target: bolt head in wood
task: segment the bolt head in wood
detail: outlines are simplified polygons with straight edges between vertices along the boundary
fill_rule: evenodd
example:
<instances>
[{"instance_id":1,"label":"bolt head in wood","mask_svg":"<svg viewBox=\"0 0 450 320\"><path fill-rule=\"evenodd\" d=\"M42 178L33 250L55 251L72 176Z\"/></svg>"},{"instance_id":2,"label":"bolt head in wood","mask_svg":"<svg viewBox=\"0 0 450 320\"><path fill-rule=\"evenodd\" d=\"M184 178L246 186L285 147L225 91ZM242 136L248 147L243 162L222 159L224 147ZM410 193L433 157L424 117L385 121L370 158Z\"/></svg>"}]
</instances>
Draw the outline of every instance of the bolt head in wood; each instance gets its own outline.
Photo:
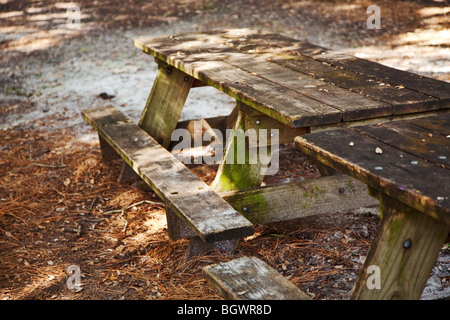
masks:
<instances>
[{"instance_id":1,"label":"bolt head in wood","mask_svg":"<svg viewBox=\"0 0 450 320\"><path fill-rule=\"evenodd\" d=\"M412 243L411 239L408 239L404 241L403 246L405 249L410 249L412 244Z\"/></svg>"}]
</instances>

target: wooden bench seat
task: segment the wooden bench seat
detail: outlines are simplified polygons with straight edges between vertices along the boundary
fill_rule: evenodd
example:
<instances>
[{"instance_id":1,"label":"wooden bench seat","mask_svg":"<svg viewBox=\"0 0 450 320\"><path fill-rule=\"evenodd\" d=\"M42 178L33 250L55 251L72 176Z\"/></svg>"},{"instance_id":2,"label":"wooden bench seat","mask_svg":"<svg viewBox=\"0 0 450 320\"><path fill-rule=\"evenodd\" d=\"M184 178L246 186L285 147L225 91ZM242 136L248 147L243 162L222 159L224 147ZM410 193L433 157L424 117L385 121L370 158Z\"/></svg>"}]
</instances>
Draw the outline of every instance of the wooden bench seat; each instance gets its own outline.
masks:
<instances>
[{"instance_id":1,"label":"wooden bench seat","mask_svg":"<svg viewBox=\"0 0 450 320\"><path fill-rule=\"evenodd\" d=\"M401 121L313 133L295 139L299 149L328 166L361 180L369 186L369 193L380 200L382 220L352 294L352 298L369 299L419 299L438 254L450 230L450 112L442 115ZM367 270L370 265L378 266L381 271L381 289L369 289L366 283L369 275Z\"/></svg>"},{"instance_id":2,"label":"wooden bench seat","mask_svg":"<svg viewBox=\"0 0 450 320\"><path fill-rule=\"evenodd\" d=\"M149 135L114 107L106 106L81 111L83 118L98 131L99 136L111 146L155 192L166 204L166 209L171 210L189 226L204 242L214 242L233 239L253 235L253 225L212 190L169 152L159 144Z\"/></svg>"},{"instance_id":3,"label":"wooden bench seat","mask_svg":"<svg viewBox=\"0 0 450 320\"><path fill-rule=\"evenodd\" d=\"M205 276L212 286L214 286L224 298L232 300L310 300L311 298L266 263L255 257L243 257L226 262L207 266L203 270Z\"/></svg>"}]
</instances>

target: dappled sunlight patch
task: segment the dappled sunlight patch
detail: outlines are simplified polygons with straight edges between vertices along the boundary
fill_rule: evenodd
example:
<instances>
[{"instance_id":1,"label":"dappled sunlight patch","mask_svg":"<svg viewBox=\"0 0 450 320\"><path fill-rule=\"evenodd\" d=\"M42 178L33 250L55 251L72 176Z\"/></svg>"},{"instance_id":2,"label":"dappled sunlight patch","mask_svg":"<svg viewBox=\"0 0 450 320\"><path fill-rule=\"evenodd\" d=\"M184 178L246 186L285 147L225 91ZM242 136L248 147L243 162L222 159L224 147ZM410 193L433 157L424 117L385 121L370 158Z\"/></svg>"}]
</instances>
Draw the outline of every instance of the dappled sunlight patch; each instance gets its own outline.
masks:
<instances>
[{"instance_id":1,"label":"dappled sunlight patch","mask_svg":"<svg viewBox=\"0 0 450 320\"><path fill-rule=\"evenodd\" d=\"M443 17L444 19L446 15L450 13L450 7L424 7L426 8L422 8L417 11L420 15L425 17L434 16L434 15L445 16Z\"/></svg>"},{"instance_id":2,"label":"dappled sunlight patch","mask_svg":"<svg viewBox=\"0 0 450 320\"><path fill-rule=\"evenodd\" d=\"M47 49L51 47L57 46L66 36L75 36L80 34L80 32L72 30L51 30L49 31L39 31L35 33L25 35L15 40L10 41L5 49L7 51L15 50L23 52L31 52L37 50L42 50Z\"/></svg>"},{"instance_id":3,"label":"dappled sunlight patch","mask_svg":"<svg viewBox=\"0 0 450 320\"><path fill-rule=\"evenodd\" d=\"M393 42L394 45L407 45L414 44L428 46L440 46L449 47L450 35L450 29L437 30L431 29L417 29L413 32L409 32L398 36Z\"/></svg>"}]
</instances>

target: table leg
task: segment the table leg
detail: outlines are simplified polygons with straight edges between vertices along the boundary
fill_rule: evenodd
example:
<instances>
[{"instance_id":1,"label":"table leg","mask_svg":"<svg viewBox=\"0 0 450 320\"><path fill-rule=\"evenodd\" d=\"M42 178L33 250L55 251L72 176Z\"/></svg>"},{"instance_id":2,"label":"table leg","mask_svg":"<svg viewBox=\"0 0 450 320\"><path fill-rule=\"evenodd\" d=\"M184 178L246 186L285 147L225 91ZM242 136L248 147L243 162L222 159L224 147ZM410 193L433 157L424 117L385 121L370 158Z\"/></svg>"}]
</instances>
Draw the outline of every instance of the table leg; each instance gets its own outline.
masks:
<instances>
[{"instance_id":1,"label":"table leg","mask_svg":"<svg viewBox=\"0 0 450 320\"><path fill-rule=\"evenodd\" d=\"M120 183L124 184L133 181L139 180L141 178L136 173L108 143L98 134L99 139L101 152L102 156L102 160L107 164L111 165L113 161L117 160L122 163L121 171L117 180Z\"/></svg>"},{"instance_id":2,"label":"table leg","mask_svg":"<svg viewBox=\"0 0 450 320\"><path fill-rule=\"evenodd\" d=\"M243 111L244 107L241 102L237 102L237 106L238 110L235 118L235 122L230 135L227 139L226 145L222 160L219 166L217 175L211 186L214 191L219 192L234 190L242 190L260 186L264 178L265 173L270 163L270 159L278 147L278 136L272 139L277 139L276 143L272 145L266 142L265 154L262 154L260 148L258 127L251 123L256 123L249 120L253 117ZM252 129L256 136L250 137L248 129Z\"/></svg>"},{"instance_id":3,"label":"table leg","mask_svg":"<svg viewBox=\"0 0 450 320\"><path fill-rule=\"evenodd\" d=\"M173 242L180 239L189 239L189 244L185 253L184 259L188 259L194 256L210 251L218 250L224 253L232 254L234 251L240 239L235 239L219 241L211 243L207 243L203 241L200 237L196 235L194 231L171 210L170 208L166 207L166 212L167 226L169 237Z\"/></svg>"},{"instance_id":4,"label":"table leg","mask_svg":"<svg viewBox=\"0 0 450 320\"><path fill-rule=\"evenodd\" d=\"M176 127L189 92L194 82L194 78L175 68L161 62L159 65L158 72L150 94L138 125L148 133L165 148L168 148L171 142L171 136Z\"/></svg>"},{"instance_id":5,"label":"table leg","mask_svg":"<svg viewBox=\"0 0 450 320\"><path fill-rule=\"evenodd\" d=\"M441 248L450 230L450 226L402 203L376 190L369 188L370 194L377 197L380 201L380 209L382 217L378 231L373 241L350 298L352 299L388 300L393 299L420 299L422 293Z\"/></svg>"},{"instance_id":6,"label":"table leg","mask_svg":"<svg viewBox=\"0 0 450 320\"><path fill-rule=\"evenodd\" d=\"M319 172L322 177L335 175L340 174L339 172L332 168L327 166L324 164L318 161L314 161L314 163Z\"/></svg>"}]
</instances>

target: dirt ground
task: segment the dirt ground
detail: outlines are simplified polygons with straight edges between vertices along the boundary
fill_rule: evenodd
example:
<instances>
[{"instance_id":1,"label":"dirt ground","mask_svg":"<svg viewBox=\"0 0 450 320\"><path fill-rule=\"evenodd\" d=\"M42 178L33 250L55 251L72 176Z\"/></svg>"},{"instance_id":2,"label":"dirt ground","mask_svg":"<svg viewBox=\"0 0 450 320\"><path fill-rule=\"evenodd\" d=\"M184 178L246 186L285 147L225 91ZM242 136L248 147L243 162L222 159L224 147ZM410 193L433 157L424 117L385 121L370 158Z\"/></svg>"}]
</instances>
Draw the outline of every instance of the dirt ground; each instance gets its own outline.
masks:
<instances>
[{"instance_id":1,"label":"dirt ground","mask_svg":"<svg viewBox=\"0 0 450 320\"><path fill-rule=\"evenodd\" d=\"M201 300L221 299L203 277L202 267L242 256L255 256L265 261L316 300L348 299L351 290L379 222L377 212L361 214L342 212L301 219L295 222L256 226L255 236L242 239L232 257L215 251L187 260L183 258L188 240L170 241L167 234L164 208L159 198L142 183L118 184L119 164L108 166L102 162L97 139L90 127L81 121L80 110L90 106L112 104L134 119L138 119L156 74L156 64L131 45L133 37L146 34L157 35L235 27L263 28L393 66L450 82L450 5L448 1L305 1L257 0L227 1L206 0L142 1L81 1L75 2L2 0L0 4L0 67L1 71L0 118L0 299L77 300L172 300L176 299ZM198 88L190 94L182 118L228 114L233 106L232 99L214 90ZM301 180L319 176L317 170L308 158L290 146L285 146L281 154L279 174L265 183ZM447 243L442 249L421 299L439 299L450 296L450 248ZM381 30L370 30L366 28L367 6L377 4L381 9ZM72 4L81 9L81 29L68 29L66 11ZM82 285L77 291L67 288L68 267L74 265L80 268ZM208 184L213 180L216 167L193 166L192 170ZM100 93L108 93L109 99L102 99Z\"/></svg>"}]
</instances>

